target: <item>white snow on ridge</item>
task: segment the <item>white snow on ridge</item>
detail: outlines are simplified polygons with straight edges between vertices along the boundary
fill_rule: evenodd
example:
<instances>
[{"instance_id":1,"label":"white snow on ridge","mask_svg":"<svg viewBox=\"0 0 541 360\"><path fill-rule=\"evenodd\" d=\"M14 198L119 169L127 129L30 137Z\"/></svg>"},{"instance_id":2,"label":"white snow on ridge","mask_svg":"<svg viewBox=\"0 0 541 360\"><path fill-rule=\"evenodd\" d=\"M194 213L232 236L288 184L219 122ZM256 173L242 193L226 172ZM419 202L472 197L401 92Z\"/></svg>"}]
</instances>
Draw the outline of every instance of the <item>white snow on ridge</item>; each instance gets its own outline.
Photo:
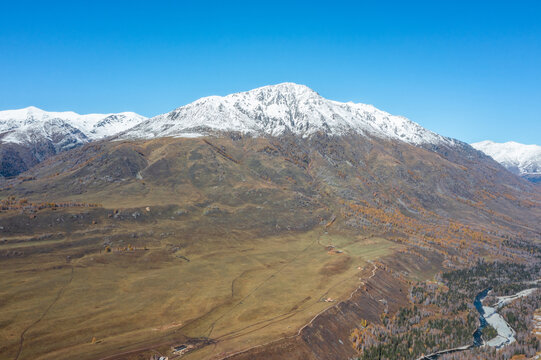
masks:
<instances>
[{"instance_id":1,"label":"white snow on ridge","mask_svg":"<svg viewBox=\"0 0 541 360\"><path fill-rule=\"evenodd\" d=\"M471 146L491 157L512 172L521 175L541 175L541 146L537 145L526 145L515 142L497 143L489 140L471 144Z\"/></svg>"},{"instance_id":2,"label":"white snow on ridge","mask_svg":"<svg viewBox=\"0 0 541 360\"><path fill-rule=\"evenodd\" d=\"M48 112L32 106L22 109L0 111L0 134L5 134L1 141L5 143L30 143L43 139L47 139L57 143L68 142L72 144L79 144L113 135L132 127L147 119L147 118L132 112L126 112L115 114L93 114L81 115L71 111L61 112Z\"/></svg>"},{"instance_id":3,"label":"white snow on ridge","mask_svg":"<svg viewBox=\"0 0 541 360\"><path fill-rule=\"evenodd\" d=\"M306 86L292 83L283 83L276 85L266 86L249 91L228 95L223 97L215 96L205 97L165 114L151 118L120 135L124 139L166 137L203 136L215 132L236 131L256 136L267 135L276 136L286 133L291 133L304 137L308 137L320 131L333 135L344 135L350 133L355 133L399 140L416 145L428 143L436 144L441 143L454 144L455 140L436 134L401 116L395 116L380 110L371 105L339 102L326 99Z\"/></svg>"},{"instance_id":4,"label":"white snow on ridge","mask_svg":"<svg viewBox=\"0 0 541 360\"><path fill-rule=\"evenodd\" d=\"M215 96L205 97L165 114L148 119L134 113L127 112L115 114L93 114L81 115L74 112L49 112L33 107L16 110L0 111L0 141L4 143L35 143L42 139L50 140L60 149L65 149L87 142L117 135L117 139L148 139L162 137L195 137L209 135L221 132L239 132L256 136L277 136L290 133L305 138L320 132L333 136L352 134L369 135L383 138L403 141L414 145L433 144L444 144L455 145L457 141L437 134L401 116L395 116L369 105L351 102L345 103L326 99L306 86L292 83L282 83L224 96Z\"/></svg>"}]
</instances>

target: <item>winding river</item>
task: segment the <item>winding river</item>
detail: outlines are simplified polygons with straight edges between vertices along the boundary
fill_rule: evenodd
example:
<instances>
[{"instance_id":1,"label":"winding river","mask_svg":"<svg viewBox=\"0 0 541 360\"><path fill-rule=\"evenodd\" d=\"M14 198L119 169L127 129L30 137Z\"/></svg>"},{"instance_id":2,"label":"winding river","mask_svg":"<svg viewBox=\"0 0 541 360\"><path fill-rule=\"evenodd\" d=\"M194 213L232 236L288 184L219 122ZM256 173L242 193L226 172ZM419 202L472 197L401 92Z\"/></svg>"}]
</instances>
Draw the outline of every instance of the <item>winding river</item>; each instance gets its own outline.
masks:
<instances>
[{"instance_id":1,"label":"winding river","mask_svg":"<svg viewBox=\"0 0 541 360\"><path fill-rule=\"evenodd\" d=\"M473 347L483 346L484 340L482 338L482 333L483 329L487 326L487 321L485 318L485 312L483 308L482 302L493 288L488 288L477 294L474 301L474 305L479 313L480 317L479 316L480 326L476 330L473 335Z\"/></svg>"},{"instance_id":2,"label":"winding river","mask_svg":"<svg viewBox=\"0 0 541 360\"><path fill-rule=\"evenodd\" d=\"M509 296L497 297L498 301L493 307L487 306L483 306L482 302L489 294L492 288L487 288L477 294L474 301L474 305L479 313L480 324L473 335L473 344L455 348L443 350L427 355L421 357L416 360L433 360L437 359L442 355L462 351L469 350L476 347L489 346L498 349L514 342L516 333L505 320L497 311L504 306L516 299L529 295L537 289L535 288L524 290L516 294ZM483 329L487 326L488 323L497 331L498 335L492 339L485 341L482 336Z\"/></svg>"}]
</instances>

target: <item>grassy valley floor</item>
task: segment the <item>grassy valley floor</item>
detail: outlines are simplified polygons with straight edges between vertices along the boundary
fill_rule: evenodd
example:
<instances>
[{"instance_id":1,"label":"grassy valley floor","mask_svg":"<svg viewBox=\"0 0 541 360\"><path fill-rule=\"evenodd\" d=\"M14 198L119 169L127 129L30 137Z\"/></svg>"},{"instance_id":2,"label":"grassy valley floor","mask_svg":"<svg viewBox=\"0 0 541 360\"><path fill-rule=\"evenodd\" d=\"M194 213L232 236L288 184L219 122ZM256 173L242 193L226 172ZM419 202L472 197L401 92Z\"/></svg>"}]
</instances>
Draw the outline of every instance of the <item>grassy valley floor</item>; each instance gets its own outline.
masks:
<instances>
[{"instance_id":1,"label":"grassy valley floor","mask_svg":"<svg viewBox=\"0 0 541 360\"><path fill-rule=\"evenodd\" d=\"M162 219L152 225L118 221L114 227L109 222L93 225L92 230L71 233L65 236L16 236L3 238L0 295L0 332L3 359L54 359L70 358L91 359L158 344L171 345L192 339L204 339L217 344L189 354L189 358L207 358L270 341L295 333L316 314L347 296L353 291L371 266L369 262L391 253L401 247L382 238L326 232L323 226L313 230L259 238L248 233L237 232L191 236L181 236L184 231L174 220ZM168 229L162 233L152 232L152 228ZM69 212L55 215L65 218L70 216Z\"/></svg>"}]
</instances>

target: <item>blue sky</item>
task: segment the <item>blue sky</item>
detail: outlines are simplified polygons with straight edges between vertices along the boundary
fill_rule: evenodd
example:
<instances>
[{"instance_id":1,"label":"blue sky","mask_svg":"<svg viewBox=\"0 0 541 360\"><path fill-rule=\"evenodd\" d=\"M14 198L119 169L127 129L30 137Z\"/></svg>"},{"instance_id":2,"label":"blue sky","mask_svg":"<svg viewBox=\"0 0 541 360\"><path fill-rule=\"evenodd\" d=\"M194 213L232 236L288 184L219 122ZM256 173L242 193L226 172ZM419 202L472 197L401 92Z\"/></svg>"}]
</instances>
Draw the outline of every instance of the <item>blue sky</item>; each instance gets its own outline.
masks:
<instances>
[{"instance_id":1,"label":"blue sky","mask_svg":"<svg viewBox=\"0 0 541 360\"><path fill-rule=\"evenodd\" d=\"M434 131L469 142L485 139L541 144L541 1L357 1L353 2L239 1L29 1L0 1L0 110L32 105L51 111L73 110L80 113L133 111L149 116L164 113L206 95L224 95L265 85L288 81L308 85L325 97L336 100L369 103L394 114L403 115Z\"/></svg>"}]
</instances>

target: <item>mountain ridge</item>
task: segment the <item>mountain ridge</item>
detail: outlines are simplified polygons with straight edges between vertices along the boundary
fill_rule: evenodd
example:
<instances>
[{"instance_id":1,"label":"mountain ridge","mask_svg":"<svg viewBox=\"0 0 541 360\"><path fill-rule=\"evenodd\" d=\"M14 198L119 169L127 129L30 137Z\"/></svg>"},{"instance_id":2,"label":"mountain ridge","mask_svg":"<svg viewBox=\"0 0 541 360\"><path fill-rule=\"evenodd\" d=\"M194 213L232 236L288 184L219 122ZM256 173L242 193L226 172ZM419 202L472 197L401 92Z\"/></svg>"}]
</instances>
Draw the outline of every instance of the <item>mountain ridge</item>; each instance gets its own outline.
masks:
<instances>
[{"instance_id":1,"label":"mountain ridge","mask_svg":"<svg viewBox=\"0 0 541 360\"><path fill-rule=\"evenodd\" d=\"M307 86L293 83L281 83L276 85L268 85L251 90L222 96L214 96L204 97L174 110L151 118L120 134L121 139L153 138L170 136L175 137L196 137L208 135L214 132L238 132L258 136L277 136L288 133L303 137L308 137L319 131L332 135L345 135L352 132L360 134L400 140L415 145L430 144L454 144L456 140L439 135L404 117L392 115L371 105L349 102L345 103L326 99Z\"/></svg>"},{"instance_id":2,"label":"mountain ridge","mask_svg":"<svg viewBox=\"0 0 541 360\"><path fill-rule=\"evenodd\" d=\"M103 114L91 114L81 115L71 111L59 112L50 112L31 106L21 109L0 111L0 176L8 177L17 175L53 155L82 145L86 143L106 138L130 127L146 119L146 117L130 112Z\"/></svg>"},{"instance_id":3,"label":"mountain ridge","mask_svg":"<svg viewBox=\"0 0 541 360\"><path fill-rule=\"evenodd\" d=\"M0 174L4 176L17 175L54 154L91 142L108 138L112 140L125 140L150 139L164 137L201 137L226 133L239 133L254 137L291 135L306 138L322 133L328 136L343 136L354 134L401 141L414 146L421 147L440 153L449 153L448 148L471 148L468 144L433 132L402 116L393 115L368 104L333 101L325 98L307 86L286 82L222 96L207 96L163 114L148 118L132 112L81 115L72 111L50 112L32 106L21 109L0 111ZM516 160L494 158L511 172L529 179L541 177L541 164L535 162L519 165ZM494 155L482 147L482 143L475 143L473 147L490 156Z\"/></svg>"},{"instance_id":4,"label":"mountain ridge","mask_svg":"<svg viewBox=\"0 0 541 360\"><path fill-rule=\"evenodd\" d=\"M20 143L26 141L24 131L37 130L40 125L55 121L59 124L63 122L70 126L79 130L89 140L95 140L113 135L117 132L133 126L147 118L133 112L127 112L100 114L96 113L86 114L81 114L71 111L56 112L43 110L34 106L30 106L25 108L12 110L6 110L0 111L0 133L9 133L2 137L2 142Z\"/></svg>"},{"instance_id":5,"label":"mountain ridge","mask_svg":"<svg viewBox=\"0 0 541 360\"><path fill-rule=\"evenodd\" d=\"M474 148L481 151L492 158L510 171L534 182L541 182L541 146L533 144L529 145L523 144L517 142L511 141L503 143L499 143L488 140L483 141L471 144Z\"/></svg>"}]
</instances>

